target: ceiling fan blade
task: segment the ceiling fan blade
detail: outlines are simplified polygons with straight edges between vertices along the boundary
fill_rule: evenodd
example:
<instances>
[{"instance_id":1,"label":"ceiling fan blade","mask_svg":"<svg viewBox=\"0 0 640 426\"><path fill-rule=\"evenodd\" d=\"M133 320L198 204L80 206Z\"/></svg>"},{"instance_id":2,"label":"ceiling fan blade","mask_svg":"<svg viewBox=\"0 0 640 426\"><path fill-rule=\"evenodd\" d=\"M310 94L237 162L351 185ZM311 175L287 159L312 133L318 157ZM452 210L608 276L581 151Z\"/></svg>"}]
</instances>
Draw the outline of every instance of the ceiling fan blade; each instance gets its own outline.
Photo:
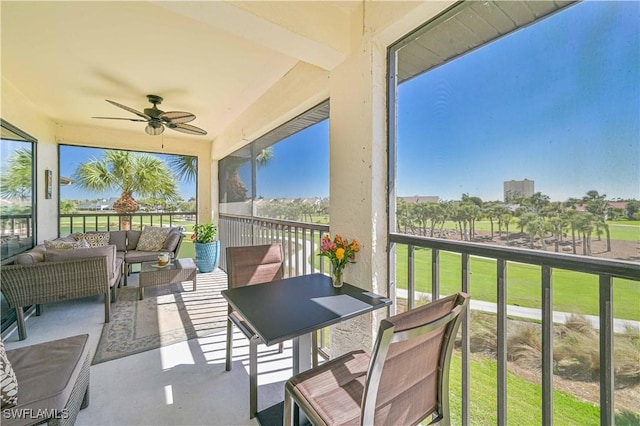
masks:
<instances>
[{"instance_id":1,"label":"ceiling fan blade","mask_svg":"<svg viewBox=\"0 0 640 426\"><path fill-rule=\"evenodd\" d=\"M93 117L91 118L100 119L106 119L119 120L123 120L139 122L146 122L149 120L141 119L124 118L108 117Z\"/></svg>"},{"instance_id":2,"label":"ceiling fan blade","mask_svg":"<svg viewBox=\"0 0 640 426\"><path fill-rule=\"evenodd\" d=\"M187 123L192 121L196 119L196 116L193 114L188 112L174 111L163 112L159 117L164 121L169 121L176 124Z\"/></svg>"},{"instance_id":3,"label":"ceiling fan blade","mask_svg":"<svg viewBox=\"0 0 640 426\"><path fill-rule=\"evenodd\" d=\"M109 100L105 100L108 102L115 106L116 106L132 113L146 119L146 120L150 120L152 118L151 117L143 113L129 107L116 102Z\"/></svg>"},{"instance_id":4,"label":"ceiling fan blade","mask_svg":"<svg viewBox=\"0 0 640 426\"><path fill-rule=\"evenodd\" d=\"M207 133L206 131L195 126L187 124L177 123L179 124L171 123L167 123L166 126L171 129L177 131L184 133L195 135L206 135Z\"/></svg>"}]
</instances>

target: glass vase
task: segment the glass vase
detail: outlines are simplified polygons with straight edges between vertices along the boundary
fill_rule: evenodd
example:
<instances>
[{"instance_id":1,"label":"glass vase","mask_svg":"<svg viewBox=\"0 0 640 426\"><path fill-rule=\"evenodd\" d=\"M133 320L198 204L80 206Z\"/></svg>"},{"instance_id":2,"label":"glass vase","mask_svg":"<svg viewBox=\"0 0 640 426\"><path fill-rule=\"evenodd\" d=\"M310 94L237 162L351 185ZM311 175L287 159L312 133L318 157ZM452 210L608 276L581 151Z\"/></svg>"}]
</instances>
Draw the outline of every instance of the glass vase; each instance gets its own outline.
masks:
<instances>
[{"instance_id":1,"label":"glass vase","mask_svg":"<svg viewBox=\"0 0 640 426\"><path fill-rule=\"evenodd\" d=\"M342 287L343 285L343 275L344 269L342 268L334 268L333 271L333 278L332 283L333 281L333 287L338 288Z\"/></svg>"}]
</instances>

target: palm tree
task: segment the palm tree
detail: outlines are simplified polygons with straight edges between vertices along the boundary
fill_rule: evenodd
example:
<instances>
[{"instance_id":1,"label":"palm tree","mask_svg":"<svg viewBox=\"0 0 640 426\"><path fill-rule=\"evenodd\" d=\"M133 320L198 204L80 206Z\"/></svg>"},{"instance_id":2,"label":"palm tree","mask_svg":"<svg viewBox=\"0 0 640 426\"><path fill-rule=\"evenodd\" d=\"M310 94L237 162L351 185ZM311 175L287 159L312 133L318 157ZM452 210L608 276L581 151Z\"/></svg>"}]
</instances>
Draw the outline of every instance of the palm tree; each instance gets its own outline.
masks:
<instances>
[{"instance_id":1,"label":"palm tree","mask_svg":"<svg viewBox=\"0 0 640 426\"><path fill-rule=\"evenodd\" d=\"M611 251L611 239L609 225L606 223L608 207L608 203L606 200L606 194L601 195L595 190L589 190L583 200L586 204L586 208L589 213L593 214L596 220L597 229L604 228L607 236L607 251Z\"/></svg>"},{"instance_id":2,"label":"palm tree","mask_svg":"<svg viewBox=\"0 0 640 426\"><path fill-rule=\"evenodd\" d=\"M177 178L185 182L191 182L195 181L197 177L197 173L198 163L197 157L191 156L184 156L174 156L169 160L169 164L176 174Z\"/></svg>"},{"instance_id":3,"label":"palm tree","mask_svg":"<svg viewBox=\"0 0 640 426\"><path fill-rule=\"evenodd\" d=\"M81 188L94 191L117 190L121 191L121 196L113 205L115 211L124 214L136 212L139 208L138 202L134 199L134 195L145 197L159 197L171 201L178 198L178 189L177 180L166 162L152 155L127 151L107 150L101 160L95 158L79 166L74 173L76 184ZM122 218L122 229L130 229L130 217L126 216Z\"/></svg>"},{"instance_id":4,"label":"palm tree","mask_svg":"<svg viewBox=\"0 0 640 426\"><path fill-rule=\"evenodd\" d=\"M17 199L21 201L25 201L30 198L32 192L33 160L32 150L25 148L18 148L7 161L7 168L0 177L0 193L4 198L11 199Z\"/></svg>"}]
</instances>

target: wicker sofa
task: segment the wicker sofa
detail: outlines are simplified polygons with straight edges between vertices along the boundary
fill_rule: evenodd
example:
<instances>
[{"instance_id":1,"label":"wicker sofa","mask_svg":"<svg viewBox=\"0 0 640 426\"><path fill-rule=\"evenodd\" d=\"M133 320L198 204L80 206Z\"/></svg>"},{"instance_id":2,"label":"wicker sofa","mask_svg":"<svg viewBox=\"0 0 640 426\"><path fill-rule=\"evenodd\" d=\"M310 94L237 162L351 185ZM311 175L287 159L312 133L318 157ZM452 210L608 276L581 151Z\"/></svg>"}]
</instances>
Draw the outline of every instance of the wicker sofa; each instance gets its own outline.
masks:
<instances>
[{"instance_id":1,"label":"wicker sofa","mask_svg":"<svg viewBox=\"0 0 640 426\"><path fill-rule=\"evenodd\" d=\"M157 259L159 251L168 252L176 256L180 247L183 236L181 228L171 228L162 247L157 251L136 250L142 231L109 231L107 245L76 250L48 248L43 244L37 246L29 252L17 256L13 265L3 266L0 276L3 293L10 307L15 308L20 341L27 337L24 319L24 307L103 294L105 307L105 324L110 318L110 302L117 301L117 291L121 283L121 277L125 272L125 280L133 264ZM56 240L71 242L77 240L74 234ZM85 233L86 236L105 233Z\"/></svg>"}]
</instances>

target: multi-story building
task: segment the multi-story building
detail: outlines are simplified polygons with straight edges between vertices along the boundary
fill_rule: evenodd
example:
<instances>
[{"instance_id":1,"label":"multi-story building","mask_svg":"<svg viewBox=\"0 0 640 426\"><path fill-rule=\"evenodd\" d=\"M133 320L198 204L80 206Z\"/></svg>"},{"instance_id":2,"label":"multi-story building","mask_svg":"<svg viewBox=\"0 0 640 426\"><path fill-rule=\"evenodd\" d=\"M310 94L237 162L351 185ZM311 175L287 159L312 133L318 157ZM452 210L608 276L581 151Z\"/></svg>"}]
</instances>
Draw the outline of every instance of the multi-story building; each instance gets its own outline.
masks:
<instances>
[{"instance_id":1,"label":"multi-story building","mask_svg":"<svg viewBox=\"0 0 640 426\"><path fill-rule=\"evenodd\" d=\"M534 180L523 179L525 180L516 180L504 181L504 201L507 202L511 201L515 198L520 197L529 197L533 195L535 191L534 188Z\"/></svg>"}]
</instances>

